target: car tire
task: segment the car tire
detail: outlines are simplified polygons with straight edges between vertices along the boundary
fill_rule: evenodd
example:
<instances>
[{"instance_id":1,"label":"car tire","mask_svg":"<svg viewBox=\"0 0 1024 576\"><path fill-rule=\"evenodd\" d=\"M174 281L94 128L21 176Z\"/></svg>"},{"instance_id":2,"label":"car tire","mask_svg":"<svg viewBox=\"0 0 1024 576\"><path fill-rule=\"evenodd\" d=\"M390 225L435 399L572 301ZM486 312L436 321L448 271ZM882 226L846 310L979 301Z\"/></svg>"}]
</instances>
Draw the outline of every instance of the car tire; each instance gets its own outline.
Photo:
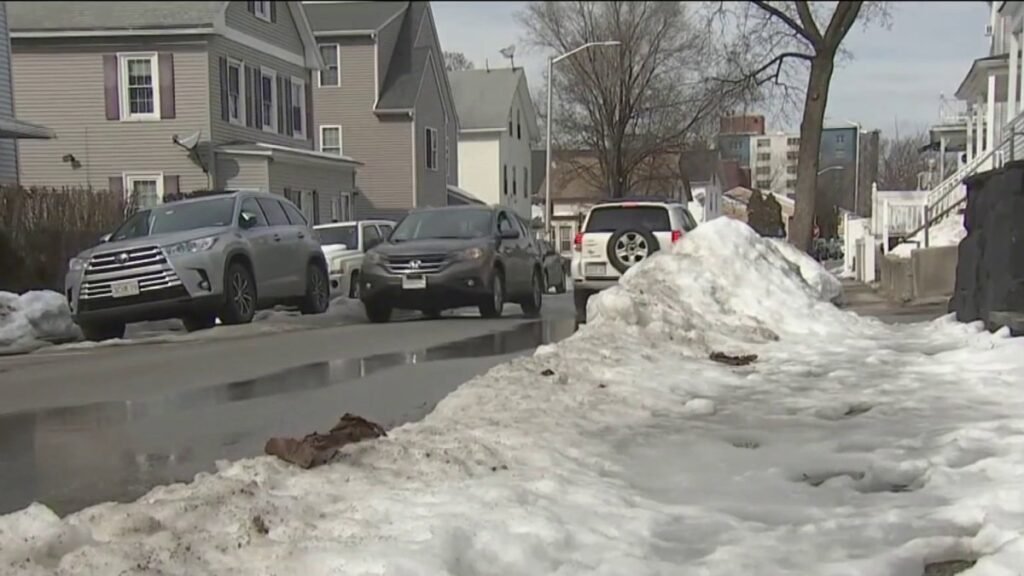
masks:
<instances>
[{"instance_id":1,"label":"car tire","mask_svg":"<svg viewBox=\"0 0 1024 576\"><path fill-rule=\"evenodd\" d=\"M305 315L320 314L326 312L330 304L329 287L329 280L323 267L316 263L311 263L307 266L306 283L306 291L301 304L300 309L301 313Z\"/></svg>"},{"instance_id":2,"label":"car tire","mask_svg":"<svg viewBox=\"0 0 1024 576\"><path fill-rule=\"evenodd\" d=\"M505 302L505 279L503 274L500 270L496 269L492 272L491 285L491 290L486 300L479 305L479 313L485 318L498 318L502 315Z\"/></svg>"},{"instance_id":3,"label":"car tire","mask_svg":"<svg viewBox=\"0 0 1024 576\"><path fill-rule=\"evenodd\" d=\"M579 324L585 324L587 320L587 305L589 300L593 293L589 291L580 289L576 289L573 294L575 307L576 321Z\"/></svg>"},{"instance_id":4,"label":"car tire","mask_svg":"<svg viewBox=\"0 0 1024 576\"><path fill-rule=\"evenodd\" d=\"M541 282L540 275L535 271L532 276L531 287L531 295L525 300L520 303L521 308L527 318L537 318L541 316L541 310L543 302L543 289Z\"/></svg>"},{"instance_id":5,"label":"car tire","mask_svg":"<svg viewBox=\"0 0 1024 576\"><path fill-rule=\"evenodd\" d=\"M439 308L428 308L421 311L426 318L433 319L441 319L443 312L443 310Z\"/></svg>"},{"instance_id":6,"label":"car tire","mask_svg":"<svg viewBox=\"0 0 1024 576\"><path fill-rule=\"evenodd\" d=\"M648 258L660 249L658 241L650 231L644 228L624 228L613 233L607 245L606 253L609 261L620 274L624 274L632 266ZM645 253L639 261L624 261L620 255L619 247L620 241L627 245L633 244Z\"/></svg>"},{"instance_id":7,"label":"car tire","mask_svg":"<svg viewBox=\"0 0 1024 576\"><path fill-rule=\"evenodd\" d=\"M123 339L125 334L126 324L122 322L108 322L104 323L86 323L79 325L85 341L98 342L115 339Z\"/></svg>"},{"instance_id":8,"label":"car tire","mask_svg":"<svg viewBox=\"0 0 1024 576\"><path fill-rule=\"evenodd\" d=\"M212 329L216 325L217 315L210 313L196 313L180 318L187 332L191 333L204 330Z\"/></svg>"},{"instance_id":9,"label":"car tire","mask_svg":"<svg viewBox=\"0 0 1024 576\"><path fill-rule=\"evenodd\" d=\"M367 318L372 323L388 323L391 319L393 310L391 306L387 304L376 302L364 302L364 307Z\"/></svg>"},{"instance_id":10,"label":"car tire","mask_svg":"<svg viewBox=\"0 0 1024 576\"><path fill-rule=\"evenodd\" d=\"M247 324L252 322L257 308L257 293L253 276L247 267L241 263L235 262L229 266L224 282L225 301L220 317L224 324L229 325Z\"/></svg>"},{"instance_id":11,"label":"car tire","mask_svg":"<svg viewBox=\"0 0 1024 576\"><path fill-rule=\"evenodd\" d=\"M563 273L560 282L556 285L555 290L557 294L565 294L567 291L567 278L563 271Z\"/></svg>"}]
</instances>

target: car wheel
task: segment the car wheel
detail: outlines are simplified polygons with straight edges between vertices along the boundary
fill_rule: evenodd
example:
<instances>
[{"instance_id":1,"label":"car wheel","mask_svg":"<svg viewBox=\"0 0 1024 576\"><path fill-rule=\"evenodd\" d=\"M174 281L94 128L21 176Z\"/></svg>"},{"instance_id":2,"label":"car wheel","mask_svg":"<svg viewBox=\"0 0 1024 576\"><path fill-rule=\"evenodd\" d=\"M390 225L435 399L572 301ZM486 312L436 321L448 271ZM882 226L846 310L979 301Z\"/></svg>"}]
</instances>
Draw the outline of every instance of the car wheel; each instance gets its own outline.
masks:
<instances>
[{"instance_id":1,"label":"car wheel","mask_svg":"<svg viewBox=\"0 0 1024 576\"><path fill-rule=\"evenodd\" d=\"M628 269L646 259L659 250L660 246L655 236L649 231L643 228L630 228L617 231L611 237L607 246L607 256L613 267L621 273L625 273Z\"/></svg>"},{"instance_id":2,"label":"car wheel","mask_svg":"<svg viewBox=\"0 0 1024 576\"><path fill-rule=\"evenodd\" d=\"M486 318L499 318L502 314L505 301L505 280L501 270L495 270L492 274L491 287L491 292L486 301L482 302L479 306L479 310L481 315Z\"/></svg>"},{"instance_id":3,"label":"car wheel","mask_svg":"<svg viewBox=\"0 0 1024 576\"><path fill-rule=\"evenodd\" d=\"M438 319L442 317L443 310L439 308L428 308L421 311L427 318L434 319Z\"/></svg>"},{"instance_id":4,"label":"car wheel","mask_svg":"<svg viewBox=\"0 0 1024 576\"><path fill-rule=\"evenodd\" d=\"M247 267L236 262L229 267L225 279L225 304L220 317L224 324L231 325L251 323L256 312L257 294L254 280Z\"/></svg>"},{"instance_id":5,"label":"car wheel","mask_svg":"<svg viewBox=\"0 0 1024 576\"><path fill-rule=\"evenodd\" d=\"M576 322L580 324L585 324L587 320L587 305L592 293L581 289L576 289L574 292L574 302L575 306Z\"/></svg>"},{"instance_id":6,"label":"car wheel","mask_svg":"<svg viewBox=\"0 0 1024 576\"><path fill-rule=\"evenodd\" d=\"M329 287L327 275L322 266L315 263L310 263L307 268L306 292L301 305L300 310L302 314L322 314L329 308Z\"/></svg>"},{"instance_id":7,"label":"car wheel","mask_svg":"<svg viewBox=\"0 0 1024 576\"><path fill-rule=\"evenodd\" d=\"M125 332L126 324L122 322L109 322L96 324L86 323L79 326L86 341L97 342L114 339L123 339Z\"/></svg>"},{"instance_id":8,"label":"car wheel","mask_svg":"<svg viewBox=\"0 0 1024 576\"><path fill-rule=\"evenodd\" d=\"M386 323L391 320L392 312L392 307L389 305L377 302L365 302L364 306L367 318L373 323Z\"/></svg>"},{"instance_id":9,"label":"car wheel","mask_svg":"<svg viewBox=\"0 0 1024 576\"><path fill-rule=\"evenodd\" d=\"M529 318L536 318L541 315L541 311L543 299L543 289L541 285L540 275L534 272L532 276L531 286L532 285L530 298L522 302L521 305L525 316Z\"/></svg>"},{"instance_id":10,"label":"car wheel","mask_svg":"<svg viewBox=\"0 0 1024 576\"><path fill-rule=\"evenodd\" d=\"M566 275L563 271L559 284L556 285L556 294L563 294L567 292L567 279Z\"/></svg>"},{"instance_id":11,"label":"car wheel","mask_svg":"<svg viewBox=\"0 0 1024 576\"><path fill-rule=\"evenodd\" d=\"M192 314L181 318L187 332L193 332L211 329L216 325L216 314Z\"/></svg>"}]
</instances>

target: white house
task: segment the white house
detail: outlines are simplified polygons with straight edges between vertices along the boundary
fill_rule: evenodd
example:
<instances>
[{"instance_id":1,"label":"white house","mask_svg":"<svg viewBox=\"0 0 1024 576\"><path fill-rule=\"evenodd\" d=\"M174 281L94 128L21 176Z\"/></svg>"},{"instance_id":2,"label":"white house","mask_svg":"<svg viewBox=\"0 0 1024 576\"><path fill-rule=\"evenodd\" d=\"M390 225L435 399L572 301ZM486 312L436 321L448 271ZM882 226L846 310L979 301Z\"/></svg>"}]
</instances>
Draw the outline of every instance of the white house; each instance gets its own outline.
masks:
<instances>
[{"instance_id":1,"label":"white house","mask_svg":"<svg viewBox=\"0 0 1024 576\"><path fill-rule=\"evenodd\" d=\"M536 110L529 92L526 76L522 68L508 68L449 72L449 78L460 123L458 143L458 175L459 187L471 193L485 203L509 207L525 219L531 218L532 159L530 146L540 139Z\"/></svg>"}]
</instances>

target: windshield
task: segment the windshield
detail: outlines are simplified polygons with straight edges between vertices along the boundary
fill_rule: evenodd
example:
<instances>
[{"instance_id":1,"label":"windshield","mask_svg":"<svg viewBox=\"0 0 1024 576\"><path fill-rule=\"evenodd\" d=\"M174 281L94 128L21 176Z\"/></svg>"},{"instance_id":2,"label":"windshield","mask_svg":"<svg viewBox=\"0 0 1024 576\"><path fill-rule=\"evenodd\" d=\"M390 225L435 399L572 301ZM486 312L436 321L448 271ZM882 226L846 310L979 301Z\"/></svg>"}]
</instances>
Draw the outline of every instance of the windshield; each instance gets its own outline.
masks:
<instances>
[{"instance_id":1,"label":"windshield","mask_svg":"<svg viewBox=\"0 0 1024 576\"><path fill-rule=\"evenodd\" d=\"M221 198L185 203L173 203L138 212L123 223L111 237L111 242L160 234L179 232L208 227L221 227L231 225L235 199L231 198Z\"/></svg>"},{"instance_id":2,"label":"windshield","mask_svg":"<svg viewBox=\"0 0 1024 576\"><path fill-rule=\"evenodd\" d=\"M355 249L358 245L358 240L357 231L355 226L337 226L339 227L318 228L316 231L320 238L321 245L337 245L342 244L349 248Z\"/></svg>"},{"instance_id":3,"label":"windshield","mask_svg":"<svg viewBox=\"0 0 1024 576\"><path fill-rule=\"evenodd\" d=\"M492 234L492 212L488 210L435 210L411 213L397 227L390 238L392 242L427 239L466 239L486 237Z\"/></svg>"}]
</instances>

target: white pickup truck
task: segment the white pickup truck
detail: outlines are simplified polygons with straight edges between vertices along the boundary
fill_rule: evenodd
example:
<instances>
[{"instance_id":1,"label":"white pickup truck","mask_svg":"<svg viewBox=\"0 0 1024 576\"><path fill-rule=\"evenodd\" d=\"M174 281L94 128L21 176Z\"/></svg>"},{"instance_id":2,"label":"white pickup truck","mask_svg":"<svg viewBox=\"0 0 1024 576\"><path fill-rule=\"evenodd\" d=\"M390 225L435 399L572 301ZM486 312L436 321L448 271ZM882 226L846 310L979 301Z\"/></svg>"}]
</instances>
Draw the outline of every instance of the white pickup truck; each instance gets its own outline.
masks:
<instances>
[{"instance_id":1,"label":"white pickup truck","mask_svg":"<svg viewBox=\"0 0 1024 576\"><path fill-rule=\"evenodd\" d=\"M389 220L362 220L319 225L314 228L319 237L320 243L329 268L330 288L332 297L345 296L355 299L359 299L359 277L365 253L390 235L396 223Z\"/></svg>"}]
</instances>

